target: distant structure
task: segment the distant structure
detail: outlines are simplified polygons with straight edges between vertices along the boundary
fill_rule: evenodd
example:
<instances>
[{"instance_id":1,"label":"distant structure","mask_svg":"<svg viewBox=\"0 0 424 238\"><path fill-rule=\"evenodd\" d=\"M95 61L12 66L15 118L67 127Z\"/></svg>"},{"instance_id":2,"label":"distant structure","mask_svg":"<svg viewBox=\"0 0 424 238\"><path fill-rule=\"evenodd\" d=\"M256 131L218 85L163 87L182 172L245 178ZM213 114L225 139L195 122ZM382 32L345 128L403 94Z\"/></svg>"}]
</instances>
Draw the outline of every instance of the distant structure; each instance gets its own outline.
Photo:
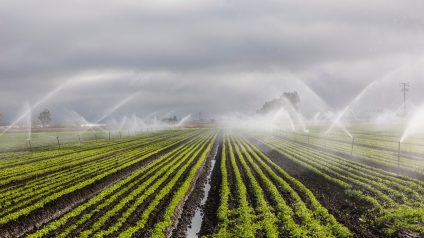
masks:
<instances>
[{"instance_id":1,"label":"distant structure","mask_svg":"<svg viewBox=\"0 0 424 238\"><path fill-rule=\"evenodd\" d=\"M401 91L403 94L403 107L404 111L403 112L403 116L406 116L407 115L406 102L406 95L409 90L409 82L402 82L401 84L400 82Z\"/></svg>"},{"instance_id":2,"label":"distant structure","mask_svg":"<svg viewBox=\"0 0 424 238\"><path fill-rule=\"evenodd\" d=\"M300 99L299 94L295 91L291 92L284 92L279 98L268 101L263 105L261 109L257 110L258 115L259 114L266 114L275 111L279 110L281 108L287 108L287 103L291 103L290 104L296 111L298 110L298 106L297 106L300 101Z\"/></svg>"}]
</instances>

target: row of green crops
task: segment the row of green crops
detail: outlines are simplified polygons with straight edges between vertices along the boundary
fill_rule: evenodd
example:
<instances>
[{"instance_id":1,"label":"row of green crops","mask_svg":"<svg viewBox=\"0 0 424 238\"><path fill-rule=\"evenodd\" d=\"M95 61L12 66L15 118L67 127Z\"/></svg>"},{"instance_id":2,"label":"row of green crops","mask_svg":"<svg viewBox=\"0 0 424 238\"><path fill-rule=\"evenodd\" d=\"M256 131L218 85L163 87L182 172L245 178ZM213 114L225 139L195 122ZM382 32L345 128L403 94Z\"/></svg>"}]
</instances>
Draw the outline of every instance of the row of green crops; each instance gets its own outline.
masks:
<instances>
[{"instance_id":1,"label":"row of green crops","mask_svg":"<svg viewBox=\"0 0 424 238\"><path fill-rule=\"evenodd\" d=\"M6 168L19 167L23 169L29 164L32 166L37 166L33 163L43 163L52 165L58 162L65 163L67 159L71 161L77 157L82 158L89 155L95 155L104 152L112 152L122 148L126 148L130 145L138 145L152 142L170 137L178 136L178 135L189 132L190 130L185 131L169 131L156 133L142 134L141 136L120 140L104 142L83 144L82 145L58 150L57 148L36 151L32 152L28 151L10 152L0 153L0 168L3 175L7 171Z\"/></svg>"},{"instance_id":2,"label":"row of green crops","mask_svg":"<svg viewBox=\"0 0 424 238\"><path fill-rule=\"evenodd\" d=\"M398 142L379 140L377 135L375 138L369 138L355 137L354 139L350 138L346 139L346 136L334 135L334 134L324 137L320 137L316 135L286 133L285 135L279 134L284 138L299 142L313 146L317 146L325 150L331 150L344 153L348 156L352 155L366 161L391 167L395 170L398 166L401 168L424 174L424 160L422 159L424 150L419 149L423 146L416 146L412 144L401 144L400 155L398 159ZM352 139L354 143L352 147Z\"/></svg>"},{"instance_id":3,"label":"row of green crops","mask_svg":"<svg viewBox=\"0 0 424 238\"><path fill-rule=\"evenodd\" d=\"M111 174L117 173L126 168L153 156L170 147L199 134L199 132L192 131L187 133L179 134L173 137L166 139L159 134L157 135L159 139L150 138L151 143L133 141L125 146L121 144L112 146L116 151L107 147L97 151L97 155L85 156L85 152L74 154L70 157L79 162L78 163L68 162L68 156L63 156L65 161L59 169L52 170L48 163L33 163L32 170L26 174L20 174L19 169L28 169L21 166L10 168L18 170L14 177L12 171L9 178L5 176L4 180L0 180L5 185L0 188L0 224L5 224L44 206L44 205L72 192L80 190L89 185L93 184ZM60 166L60 161L61 157L57 157L52 160L59 160L56 166ZM13 182L17 178L22 179L22 175L24 180L18 180L18 182ZM79 161L79 156L84 157L83 161ZM108 152L101 152L105 150Z\"/></svg>"},{"instance_id":4,"label":"row of green crops","mask_svg":"<svg viewBox=\"0 0 424 238\"><path fill-rule=\"evenodd\" d=\"M266 136L259 136L258 140L280 153L287 159L293 161L301 168L306 168L322 177L322 179L327 180L339 186L352 201L360 201L365 204L363 215L364 225L372 227L384 227L383 231L388 235L392 235L399 231L406 230L419 233L424 235L424 182L410 178L400 176L358 163L333 154L285 139L280 137Z\"/></svg>"},{"instance_id":5,"label":"row of green crops","mask_svg":"<svg viewBox=\"0 0 424 238\"><path fill-rule=\"evenodd\" d=\"M352 237L351 232L337 221L318 201L309 189L292 177L243 137L227 134L224 138L220 167L222 179L220 191L220 204L217 212L218 226L212 237L255 237L263 235L267 237Z\"/></svg>"},{"instance_id":6,"label":"row of green crops","mask_svg":"<svg viewBox=\"0 0 424 238\"><path fill-rule=\"evenodd\" d=\"M75 130L51 129L51 130L43 128L44 129L33 130L31 134L31 148L37 150L44 149L57 148L58 138L62 148L71 148L82 143L96 142L100 143L108 141L123 139L132 137L141 133L136 131L120 131L112 130L108 131L103 129L99 130L97 129L82 130L85 128L80 128L80 130ZM10 131L0 136L0 151L6 151L29 150L30 148L28 140L28 133L21 131ZM148 133L148 131L144 131L143 133Z\"/></svg>"},{"instance_id":7,"label":"row of green crops","mask_svg":"<svg viewBox=\"0 0 424 238\"><path fill-rule=\"evenodd\" d=\"M195 175L206 159L215 141L216 130L204 131L181 146L158 158L107 189L66 213L59 218L46 224L40 229L33 232L29 237L42 237L46 236L65 237L96 237L113 236L130 237L141 231L152 233L152 237L164 237L165 229L172 225L171 218L175 212L177 206L188 191L189 187L195 180ZM160 207L165 208L160 220L150 227L146 227L150 219L157 217Z\"/></svg>"}]
</instances>

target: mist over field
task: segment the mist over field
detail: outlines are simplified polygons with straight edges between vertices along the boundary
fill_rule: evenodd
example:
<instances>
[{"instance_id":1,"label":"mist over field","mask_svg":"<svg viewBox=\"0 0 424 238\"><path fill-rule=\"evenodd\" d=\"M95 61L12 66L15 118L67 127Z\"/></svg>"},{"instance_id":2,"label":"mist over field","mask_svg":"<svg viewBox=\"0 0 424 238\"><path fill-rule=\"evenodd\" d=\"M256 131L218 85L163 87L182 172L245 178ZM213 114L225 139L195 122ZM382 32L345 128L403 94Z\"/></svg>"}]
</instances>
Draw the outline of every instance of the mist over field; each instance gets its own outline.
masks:
<instances>
[{"instance_id":1,"label":"mist over field","mask_svg":"<svg viewBox=\"0 0 424 238\"><path fill-rule=\"evenodd\" d=\"M325 1L304 2L300 1L190 1L121 1L117 3L98 1L80 1L64 2L43 1L0 1L0 8L0 84L0 110L3 114L3 122L12 123L26 103L33 104L58 87L62 87L58 92L37 106L36 113L48 107L57 120L63 121L63 110L74 110L94 122L109 108L129 95L137 93L136 97L114 113L112 117L135 114L143 116L156 112L163 115L172 112L180 117L201 112L209 118L222 118L237 113L252 115L267 101L279 97L283 92L298 91L301 98L300 111L310 118L318 112L341 110L372 81L380 80L377 86L370 90L360 104L360 111L368 113L395 111L403 103L399 82L411 82L408 103L418 107L423 103L424 82L422 78L424 39L424 17L421 13L422 1L351 1L347 2Z\"/></svg>"},{"instance_id":2,"label":"mist over field","mask_svg":"<svg viewBox=\"0 0 424 238\"><path fill-rule=\"evenodd\" d=\"M0 0L0 238L94 237L145 238L214 238L231 237L254 238L304 237L327 238L424 238L424 0L337 1L333 0L123 0L119 1L83 0L58 1L50 0Z\"/></svg>"}]
</instances>

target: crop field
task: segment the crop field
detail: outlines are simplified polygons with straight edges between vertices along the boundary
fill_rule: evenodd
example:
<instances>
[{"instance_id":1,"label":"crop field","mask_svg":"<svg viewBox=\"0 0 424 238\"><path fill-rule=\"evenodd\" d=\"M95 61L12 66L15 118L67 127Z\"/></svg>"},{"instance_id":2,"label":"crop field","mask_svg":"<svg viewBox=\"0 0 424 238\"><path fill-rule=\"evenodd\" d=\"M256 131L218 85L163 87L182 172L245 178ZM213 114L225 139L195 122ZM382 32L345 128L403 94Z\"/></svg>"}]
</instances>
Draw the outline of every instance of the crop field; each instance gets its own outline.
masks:
<instances>
[{"instance_id":1,"label":"crop field","mask_svg":"<svg viewBox=\"0 0 424 238\"><path fill-rule=\"evenodd\" d=\"M0 238L340 238L424 238L424 0L405 1L393 0L361 1L219 0L195 1L191 0L55 1L0 1Z\"/></svg>"},{"instance_id":2,"label":"crop field","mask_svg":"<svg viewBox=\"0 0 424 238\"><path fill-rule=\"evenodd\" d=\"M336 152L340 155L345 157L347 156L373 166L386 169L396 173L400 172L407 175L424 178L424 160L421 158L424 153L424 139L420 138L412 138L404 143L399 143L399 135L395 133L375 133L362 130L353 131L355 137L352 138L343 133L333 133L324 137L319 131L306 134L296 133L279 133L279 137L308 146L327 151Z\"/></svg>"},{"instance_id":3,"label":"crop field","mask_svg":"<svg viewBox=\"0 0 424 238\"><path fill-rule=\"evenodd\" d=\"M424 237L424 200L423 161L424 151L418 139L399 152L395 141L390 139L390 135L366 134L357 137L353 143L341 134L335 133L323 138L313 131L308 134L242 131L233 129L171 129L154 132L147 132L132 136L64 144L61 148L50 146L0 152L0 237L185 237L193 233L203 237Z\"/></svg>"}]
</instances>

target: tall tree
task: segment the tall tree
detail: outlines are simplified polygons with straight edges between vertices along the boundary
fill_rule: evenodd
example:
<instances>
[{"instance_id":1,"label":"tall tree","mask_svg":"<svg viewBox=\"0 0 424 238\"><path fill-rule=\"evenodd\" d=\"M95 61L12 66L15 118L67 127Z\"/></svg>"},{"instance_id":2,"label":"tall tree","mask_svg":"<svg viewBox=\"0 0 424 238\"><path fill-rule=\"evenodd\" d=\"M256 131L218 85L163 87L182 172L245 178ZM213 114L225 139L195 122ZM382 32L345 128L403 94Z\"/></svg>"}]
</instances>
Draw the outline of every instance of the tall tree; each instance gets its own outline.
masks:
<instances>
[{"instance_id":1,"label":"tall tree","mask_svg":"<svg viewBox=\"0 0 424 238\"><path fill-rule=\"evenodd\" d=\"M44 127L48 126L51 121L51 115L49 110L47 109L46 109L40 113L38 117L38 118L42 125Z\"/></svg>"},{"instance_id":2,"label":"tall tree","mask_svg":"<svg viewBox=\"0 0 424 238\"><path fill-rule=\"evenodd\" d=\"M298 91L293 91L295 92L284 92L283 95L286 99L287 98L294 108L297 110L297 106L300 101L300 98L298 93L296 92Z\"/></svg>"}]
</instances>

